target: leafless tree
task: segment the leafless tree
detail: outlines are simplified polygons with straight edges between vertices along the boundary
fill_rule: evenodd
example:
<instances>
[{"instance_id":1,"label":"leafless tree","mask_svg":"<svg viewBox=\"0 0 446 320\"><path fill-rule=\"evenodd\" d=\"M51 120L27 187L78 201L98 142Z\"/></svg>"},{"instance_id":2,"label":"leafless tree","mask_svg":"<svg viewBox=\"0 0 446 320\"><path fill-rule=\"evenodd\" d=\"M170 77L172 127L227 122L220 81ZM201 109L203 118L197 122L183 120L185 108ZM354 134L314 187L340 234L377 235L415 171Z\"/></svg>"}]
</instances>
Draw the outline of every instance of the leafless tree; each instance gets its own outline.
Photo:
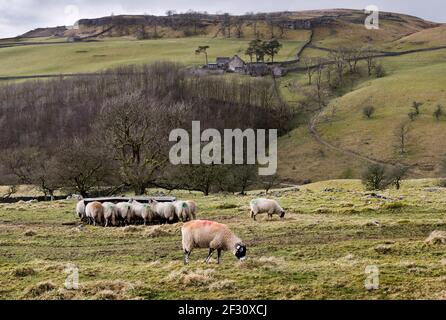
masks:
<instances>
[{"instance_id":1,"label":"leafless tree","mask_svg":"<svg viewBox=\"0 0 446 320\"><path fill-rule=\"evenodd\" d=\"M136 94L127 94L110 100L105 103L102 110L99 131L101 140L109 149L110 154L118 163L121 181L134 190L136 194L144 194L146 189L154 182L162 169L168 161L167 155L169 128L173 128L165 122L171 114L167 113L168 107L156 101L142 101L142 97Z\"/></svg>"},{"instance_id":2,"label":"leafless tree","mask_svg":"<svg viewBox=\"0 0 446 320\"><path fill-rule=\"evenodd\" d=\"M20 183L36 186L46 197L49 196L53 197L55 191L60 187L54 168L54 159L43 150L35 148L29 148L21 150L12 150L4 154L2 158L3 165L13 174L15 175Z\"/></svg>"},{"instance_id":3,"label":"leafless tree","mask_svg":"<svg viewBox=\"0 0 446 320\"><path fill-rule=\"evenodd\" d=\"M314 59L310 57L307 57L302 60L306 69L306 73L308 78L308 85L312 85L312 77L316 70L314 67L315 60Z\"/></svg>"},{"instance_id":4,"label":"leafless tree","mask_svg":"<svg viewBox=\"0 0 446 320\"><path fill-rule=\"evenodd\" d=\"M337 50L330 52L329 57L332 61L334 64L337 76L339 81L342 82L344 77L344 72L346 65L346 60L345 50L342 48L337 49Z\"/></svg>"},{"instance_id":5,"label":"leafless tree","mask_svg":"<svg viewBox=\"0 0 446 320\"><path fill-rule=\"evenodd\" d=\"M236 17L238 18L234 19L234 24L236 32L236 37L240 39L241 38L243 37L243 28L245 21L243 17Z\"/></svg>"},{"instance_id":6,"label":"leafless tree","mask_svg":"<svg viewBox=\"0 0 446 320\"><path fill-rule=\"evenodd\" d=\"M396 128L394 132L394 134L397 140L397 149L400 154L403 155L407 153L407 151L409 140L409 135L411 131L411 127L409 122L405 121L402 121Z\"/></svg>"},{"instance_id":7,"label":"leafless tree","mask_svg":"<svg viewBox=\"0 0 446 320\"><path fill-rule=\"evenodd\" d=\"M362 54L366 61L367 65L368 75L369 77L372 76L373 69L374 69L376 64L375 61L375 54L371 48L372 47L367 47L362 50Z\"/></svg>"}]
</instances>

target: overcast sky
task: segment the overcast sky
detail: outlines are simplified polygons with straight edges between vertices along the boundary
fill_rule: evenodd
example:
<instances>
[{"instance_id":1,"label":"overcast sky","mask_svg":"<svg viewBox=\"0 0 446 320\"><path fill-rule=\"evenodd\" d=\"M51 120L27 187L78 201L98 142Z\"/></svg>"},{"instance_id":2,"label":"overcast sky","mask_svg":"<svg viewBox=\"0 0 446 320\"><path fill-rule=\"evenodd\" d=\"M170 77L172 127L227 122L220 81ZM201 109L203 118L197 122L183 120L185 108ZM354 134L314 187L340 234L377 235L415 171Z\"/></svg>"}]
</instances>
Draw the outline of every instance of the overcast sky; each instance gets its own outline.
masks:
<instances>
[{"instance_id":1,"label":"overcast sky","mask_svg":"<svg viewBox=\"0 0 446 320\"><path fill-rule=\"evenodd\" d=\"M288 10L301 10L331 8L348 8L363 9L369 5L376 5L383 11L387 11L411 14L430 20L440 22L446 22L446 0L325 0L223 0L219 1L213 0L93 0L0 0L0 38L16 36L35 28L64 25L73 25L79 18L92 18L106 16L112 14L153 14L160 15L171 9L182 12L192 9L211 13L220 12L227 12L238 14L250 11L255 12L264 12Z\"/></svg>"}]
</instances>

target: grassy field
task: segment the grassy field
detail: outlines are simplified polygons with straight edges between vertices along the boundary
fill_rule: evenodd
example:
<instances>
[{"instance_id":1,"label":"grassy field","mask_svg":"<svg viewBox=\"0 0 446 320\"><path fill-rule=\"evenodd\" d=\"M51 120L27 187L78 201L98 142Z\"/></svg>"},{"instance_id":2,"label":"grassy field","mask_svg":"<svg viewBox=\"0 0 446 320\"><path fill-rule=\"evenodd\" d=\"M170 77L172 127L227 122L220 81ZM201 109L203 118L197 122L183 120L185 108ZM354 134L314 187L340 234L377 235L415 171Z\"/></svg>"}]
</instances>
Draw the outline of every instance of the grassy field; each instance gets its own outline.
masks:
<instances>
[{"instance_id":1,"label":"grassy field","mask_svg":"<svg viewBox=\"0 0 446 320\"><path fill-rule=\"evenodd\" d=\"M195 51L199 45L209 45L209 62L215 61L217 56L232 56L237 54L248 61L250 60L244 54L250 40L223 39L219 38L214 39L204 37L202 38L188 38L139 41L128 38L119 38L107 39L96 42L74 43L5 48L0 48L0 59L2 63L0 67L0 76L12 76L42 74L72 73L93 72L124 65L149 63L161 60L178 62L187 65L195 65L204 64L205 60L204 55L196 55ZM284 40L282 49L276 60L288 60L295 59L295 55L303 44L305 39L300 40Z\"/></svg>"},{"instance_id":2,"label":"grassy field","mask_svg":"<svg viewBox=\"0 0 446 320\"><path fill-rule=\"evenodd\" d=\"M247 204L258 193L247 196L217 195L206 197L197 194L177 193L178 198L191 198L197 201L200 209L199 217L227 223L248 245L248 260L240 263L229 253L224 254L222 265L203 264L207 250L197 250L193 252L191 265L185 267L182 262L180 225L127 228L105 228L87 226L82 230L66 224L77 222L74 213L75 202L65 201L50 203L23 203L0 206L0 299L287 299L446 299L445 280L446 262L443 245L426 245L425 240L433 230L446 230L445 211L446 189L437 188L434 180L405 181L402 191L389 190L382 193L387 199L378 199L365 192L358 181L344 180L313 184L297 190L276 191L271 195L282 203L288 213L284 222L276 218L270 222L264 216L257 222L250 221ZM71 263L79 269L79 290L64 290L65 270ZM380 289L371 291L365 289L367 266L378 266Z\"/></svg>"}]
</instances>

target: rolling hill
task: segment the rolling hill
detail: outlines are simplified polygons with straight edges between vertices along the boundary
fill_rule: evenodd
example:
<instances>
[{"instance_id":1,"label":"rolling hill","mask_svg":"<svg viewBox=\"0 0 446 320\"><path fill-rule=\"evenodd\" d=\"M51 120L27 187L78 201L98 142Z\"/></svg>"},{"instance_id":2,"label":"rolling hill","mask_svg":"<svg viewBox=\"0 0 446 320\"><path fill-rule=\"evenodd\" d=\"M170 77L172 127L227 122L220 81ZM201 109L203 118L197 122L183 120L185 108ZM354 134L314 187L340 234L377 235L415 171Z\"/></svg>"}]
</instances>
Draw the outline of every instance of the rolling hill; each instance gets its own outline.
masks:
<instances>
[{"instance_id":1,"label":"rolling hill","mask_svg":"<svg viewBox=\"0 0 446 320\"><path fill-rule=\"evenodd\" d=\"M446 46L446 26L415 17L396 13L380 13L380 30L367 30L364 26L364 12L356 10L334 9L299 12L285 12L231 17L228 27L228 16L193 13L163 17L147 16L119 16L80 20L76 29L61 27L34 30L14 40L0 40L0 76L92 72L123 65L148 63L158 60L177 61L189 66L203 63L205 57L195 55L194 51L200 45L209 45L209 59L237 54L248 60L244 53L249 41L257 36L264 38L278 37L283 44L278 60L291 60L312 34L312 43L302 52L302 57L327 57L330 49L342 47L357 48L371 46L375 51L398 52L427 48L427 51L377 58L376 63L384 66L386 77L367 77L364 62L360 63L358 75L347 77L347 84L333 94L323 110L307 112L295 122L300 125L279 141L279 173L282 178L291 182L345 178L357 178L368 163L376 162L386 164L402 163L411 167L411 177L436 177L440 175L440 163L444 157L446 120L442 116L438 121L432 116L438 105L446 106L446 49L440 50L434 47ZM292 106L299 106L304 97L304 92L310 90L304 72L293 72L279 80L283 95ZM408 121L411 127L406 154L399 154L396 147L397 139L395 132L399 124ZM422 102L421 114L410 122L408 117L413 101ZM375 114L368 121L362 114L363 107L371 105L376 109ZM89 37L102 34L85 42L67 43L68 37Z\"/></svg>"}]
</instances>

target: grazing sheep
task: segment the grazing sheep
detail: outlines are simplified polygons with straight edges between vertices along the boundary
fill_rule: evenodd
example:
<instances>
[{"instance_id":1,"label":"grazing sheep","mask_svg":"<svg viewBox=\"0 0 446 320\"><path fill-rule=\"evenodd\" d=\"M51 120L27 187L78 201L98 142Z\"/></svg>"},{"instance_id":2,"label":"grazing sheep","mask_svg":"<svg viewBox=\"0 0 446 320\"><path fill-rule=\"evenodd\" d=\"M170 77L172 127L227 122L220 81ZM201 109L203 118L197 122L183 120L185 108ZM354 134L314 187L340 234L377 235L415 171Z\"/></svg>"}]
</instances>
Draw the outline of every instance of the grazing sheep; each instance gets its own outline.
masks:
<instances>
[{"instance_id":1,"label":"grazing sheep","mask_svg":"<svg viewBox=\"0 0 446 320\"><path fill-rule=\"evenodd\" d=\"M151 208L149 204L146 204L140 203L134 200L131 201L132 210L132 214L135 218L143 220L145 226L146 225L154 220L155 216L155 215Z\"/></svg>"},{"instance_id":2,"label":"grazing sheep","mask_svg":"<svg viewBox=\"0 0 446 320\"><path fill-rule=\"evenodd\" d=\"M192 220L196 220L196 216L198 211L197 210L197 206L195 202L190 200L186 201L186 202L189 208L190 213L192 217Z\"/></svg>"},{"instance_id":3,"label":"grazing sheep","mask_svg":"<svg viewBox=\"0 0 446 320\"><path fill-rule=\"evenodd\" d=\"M197 221L192 221L185 224L182 229L182 238L184 257L184 263L188 265L191 252L195 248L209 248L210 250L209 254L205 261L208 264L215 250L218 252L218 265L221 261L221 254L223 250L228 251L232 251L237 258L241 260L246 259L246 254L247 250L245 245L243 243L226 225L210 221L196 220Z\"/></svg>"},{"instance_id":4,"label":"grazing sheep","mask_svg":"<svg viewBox=\"0 0 446 320\"><path fill-rule=\"evenodd\" d=\"M78 217L82 220L86 219L86 206L84 201L82 200L78 202L76 206L76 213Z\"/></svg>"},{"instance_id":5,"label":"grazing sheep","mask_svg":"<svg viewBox=\"0 0 446 320\"><path fill-rule=\"evenodd\" d=\"M173 203L173 204L175 208L175 213L178 220L183 222L187 222L193 220L194 220L191 214L190 209L187 203L188 202L181 201L177 201Z\"/></svg>"},{"instance_id":6,"label":"grazing sheep","mask_svg":"<svg viewBox=\"0 0 446 320\"><path fill-rule=\"evenodd\" d=\"M128 202L121 202L116 205L118 212L118 219L123 225L127 224L127 225L131 224L131 223L133 219L133 213L131 204Z\"/></svg>"},{"instance_id":7,"label":"grazing sheep","mask_svg":"<svg viewBox=\"0 0 446 320\"><path fill-rule=\"evenodd\" d=\"M151 203L151 207L152 211L156 214L157 218L163 223L174 223L178 221L176 213L176 209L174 205L171 203L161 203L154 200Z\"/></svg>"},{"instance_id":8,"label":"grazing sheep","mask_svg":"<svg viewBox=\"0 0 446 320\"><path fill-rule=\"evenodd\" d=\"M104 209L101 203L99 202L91 202L93 203L89 203L86 207L86 216L89 221L89 223L94 225L95 227L97 223L102 224L103 217L104 215Z\"/></svg>"},{"instance_id":9,"label":"grazing sheep","mask_svg":"<svg viewBox=\"0 0 446 320\"><path fill-rule=\"evenodd\" d=\"M104 210L105 228L111 225L114 226L118 225L117 224L116 222L118 217L118 210L117 206L113 203L109 202L102 203Z\"/></svg>"},{"instance_id":10,"label":"grazing sheep","mask_svg":"<svg viewBox=\"0 0 446 320\"><path fill-rule=\"evenodd\" d=\"M264 199L257 199L250 202L251 209L251 218L253 218L255 222L256 221L256 217L258 214L267 213L270 220L271 219L272 219L273 214L278 214L283 219L285 215L285 213L284 209L280 206L278 202L274 200Z\"/></svg>"}]
</instances>

